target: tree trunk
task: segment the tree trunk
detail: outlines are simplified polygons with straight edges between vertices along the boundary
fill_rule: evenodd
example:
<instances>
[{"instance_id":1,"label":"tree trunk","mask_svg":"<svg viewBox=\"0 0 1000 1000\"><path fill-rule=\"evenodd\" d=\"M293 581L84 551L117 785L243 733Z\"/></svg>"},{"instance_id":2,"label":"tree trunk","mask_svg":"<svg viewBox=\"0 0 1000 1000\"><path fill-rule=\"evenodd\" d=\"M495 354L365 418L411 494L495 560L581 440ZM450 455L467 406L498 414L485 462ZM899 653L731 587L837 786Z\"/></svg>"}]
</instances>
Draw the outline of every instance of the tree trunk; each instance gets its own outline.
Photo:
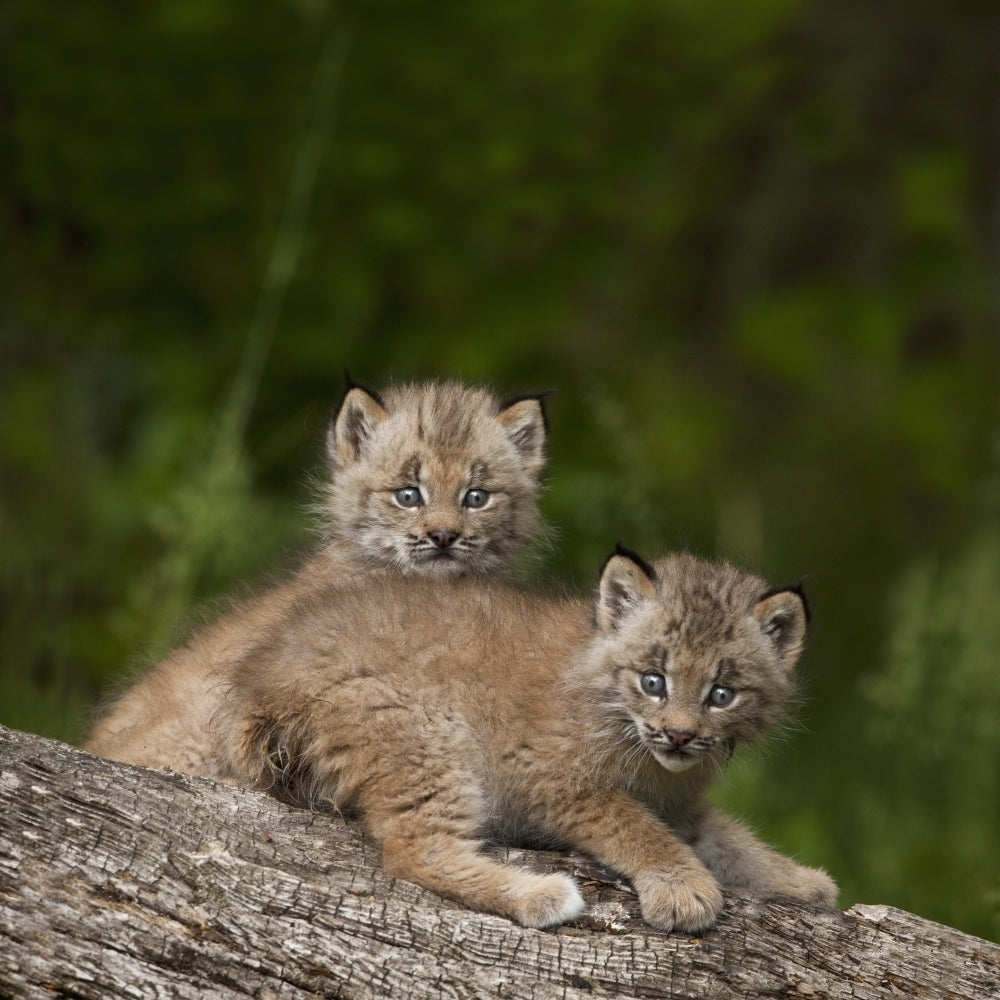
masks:
<instances>
[{"instance_id":1,"label":"tree trunk","mask_svg":"<svg viewBox=\"0 0 1000 1000\"><path fill-rule=\"evenodd\" d=\"M699 936L658 932L642 922L635 897L625 880L579 856L506 851L518 863L573 872L590 906L586 918L551 931L526 930L503 919L475 913L380 872L377 849L354 824L337 816L288 808L265 795L182 775L112 763L57 742L0 727L0 996L23 998L209 997L464 998L777 998L1000 997L1000 947L885 906L856 906L845 912L731 895L716 928Z\"/></svg>"}]
</instances>

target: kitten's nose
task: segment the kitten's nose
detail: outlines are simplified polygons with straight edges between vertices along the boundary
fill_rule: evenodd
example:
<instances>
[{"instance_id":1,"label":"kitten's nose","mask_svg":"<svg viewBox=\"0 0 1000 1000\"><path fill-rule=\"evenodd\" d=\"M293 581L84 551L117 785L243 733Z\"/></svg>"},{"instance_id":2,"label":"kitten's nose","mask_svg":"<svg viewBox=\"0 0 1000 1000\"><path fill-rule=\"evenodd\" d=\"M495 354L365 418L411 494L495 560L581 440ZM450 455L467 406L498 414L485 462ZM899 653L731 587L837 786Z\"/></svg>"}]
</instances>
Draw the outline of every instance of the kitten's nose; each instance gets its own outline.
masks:
<instances>
[{"instance_id":1,"label":"kitten's nose","mask_svg":"<svg viewBox=\"0 0 1000 1000\"><path fill-rule=\"evenodd\" d=\"M455 541L458 537L458 532L450 530L440 529L436 529L428 532L428 536L440 550L447 550Z\"/></svg>"},{"instance_id":2,"label":"kitten's nose","mask_svg":"<svg viewBox=\"0 0 1000 1000\"><path fill-rule=\"evenodd\" d=\"M670 742L677 747L682 747L691 742L695 735L693 732L668 729L666 735Z\"/></svg>"}]
</instances>

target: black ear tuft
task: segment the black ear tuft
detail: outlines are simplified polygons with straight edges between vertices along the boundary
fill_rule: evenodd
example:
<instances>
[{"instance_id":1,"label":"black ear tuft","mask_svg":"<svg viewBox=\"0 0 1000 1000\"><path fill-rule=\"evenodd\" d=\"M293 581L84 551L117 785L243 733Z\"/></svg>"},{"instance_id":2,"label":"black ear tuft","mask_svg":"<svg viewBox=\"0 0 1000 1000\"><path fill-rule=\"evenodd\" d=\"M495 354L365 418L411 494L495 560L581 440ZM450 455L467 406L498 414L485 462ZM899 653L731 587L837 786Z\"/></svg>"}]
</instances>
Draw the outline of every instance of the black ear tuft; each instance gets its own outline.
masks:
<instances>
[{"instance_id":1,"label":"black ear tuft","mask_svg":"<svg viewBox=\"0 0 1000 1000\"><path fill-rule=\"evenodd\" d=\"M541 394L528 394L516 397L499 408L496 415L496 420L503 429L519 456L524 470L536 480L540 475L545 463L545 449L547 434L547 420Z\"/></svg>"},{"instance_id":2,"label":"black ear tuft","mask_svg":"<svg viewBox=\"0 0 1000 1000\"><path fill-rule=\"evenodd\" d=\"M347 397L353 389L359 389L369 396L385 410L385 405L381 396L373 387L366 383L354 379L346 367L344 373L345 384L337 403L332 412L331 421L335 421L342 408Z\"/></svg>"},{"instance_id":3,"label":"black ear tuft","mask_svg":"<svg viewBox=\"0 0 1000 1000\"><path fill-rule=\"evenodd\" d=\"M541 411L544 432L549 433L549 420L544 400L548 396L558 393L558 389L551 388L544 390L518 394L505 399L500 404L497 412L500 413L520 402L526 400L533 400L537 402Z\"/></svg>"},{"instance_id":4,"label":"black ear tuft","mask_svg":"<svg viewBox=\"0 0 1000 1000\"><path fill-rule=\"evenodd\" d=\"M654 567L635 552L624 545L621 541L617 541L614 550L605 560L601 567L599 575L602 575L609 562L616 556L620 556L629 560L639 567L650 582L655 583L658 581L658 575Z\"/></svg>"},{"instance_id":5,"label":"black ear tuft","mask_svg":"<svg viewBox=\"0 0 1000 1000\"><path fill-rule=\"evenodd\" d=\"M776 594L790 592L796 594L801 602L805 616L806 624L812 621L812 610L811 605L803 585L806 577L803 577L799 582L775 587L768 590L760 596L759 600L763 600Z\"/></svg>"},{"instance_id":6,"label":"black ear tuft","mask_svg":"<svg viewBox=\"0 0 1000 1000\"><path fill-rule=\"evenodd\" d=\"M764 635L788 670L793 669L803 651L808 625L808 604L800 586L771 588L757 600L752 612Z\"/></svg>"},{"instance_id":7,"label":"black ear tuft","mask_svg":"<svg viewBox=\"0 0 1000 1000\"><path fill-rule=\"evenodd\" d=\"M360 457L377 426L389 416L379 394L370 388L351 379L346 372L347 384L328 427L326 438L326 450L328 462L333 470L339 470L354 464Z\"/></svg>"},{"instance_id":8,"label":"black ear tuft","mask_svg":"<svg viewBox=\"0 0 1000 1000\"><path fill-rule=\"evenodd\" d=\"M652 567L642 559L619 544L603 565L599 581L596 605L596 621L601 630L609 634L616 631L640 606L656 597L656 574Z\"/></svg>"}]
</instances>

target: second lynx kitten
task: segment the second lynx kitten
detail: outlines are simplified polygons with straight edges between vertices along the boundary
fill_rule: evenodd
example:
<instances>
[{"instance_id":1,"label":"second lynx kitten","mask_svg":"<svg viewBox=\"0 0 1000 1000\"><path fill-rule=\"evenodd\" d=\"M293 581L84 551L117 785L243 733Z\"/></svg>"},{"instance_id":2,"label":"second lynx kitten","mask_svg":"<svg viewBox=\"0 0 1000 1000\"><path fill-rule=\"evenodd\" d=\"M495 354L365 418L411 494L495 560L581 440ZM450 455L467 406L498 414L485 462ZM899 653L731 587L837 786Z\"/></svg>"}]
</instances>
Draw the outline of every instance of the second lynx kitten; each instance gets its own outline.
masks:
<instances>
[{"instance_id":1,"label":"second lynx kitten","mask_svg":"<svg viewBox=\"0 0 1000 1000\"><path fill-rule=\"evenodd\" d=\"M327 456L331 474L322 511L327 539L314 556L289 580L244 603L201 630L133 684L98 719L84 747L105 757L153 767L196 770L204 767L200 733L217 708L217 689L210 678L230 647L261 637L299 600L333 582L350 582L362 576L393 575L440 578L503 573L538 527L537 493L545 458L546 420L540 399L529 395L504 402L485 389L449 381L396 385L381 394L350 383L327 433Z\"/></svg>"},{"instance_id":2,"label":"second lynx kitten","mask_svg":"<svg viewBox=\"0 0 1000 1000\"><path fill-rule=\"evenodd\" d=\"M484 838L545 841L580 849L630 877L645 919L659 928L695 931L712 924L723 903L719 884L833 904L837 889L825 872L801 866L765 846L705 800L705 791L738 744L753 739L780 716L804 641L807 615L803 597L796 589L772 589L755 576L679 554L650 565L619 549L603 568L596 602L548 600L484 582L383 580L376 586L329 590L299 604L266 640L246 647L226 668L221 711L204 737L223 775L303 804L322 801L360 812L367 830L381 842L385 870L467 904L538 928L574 918L584 907L574 882L562 874L533 874L492 860L479 852Z\"/></svg>"}]
</instances>

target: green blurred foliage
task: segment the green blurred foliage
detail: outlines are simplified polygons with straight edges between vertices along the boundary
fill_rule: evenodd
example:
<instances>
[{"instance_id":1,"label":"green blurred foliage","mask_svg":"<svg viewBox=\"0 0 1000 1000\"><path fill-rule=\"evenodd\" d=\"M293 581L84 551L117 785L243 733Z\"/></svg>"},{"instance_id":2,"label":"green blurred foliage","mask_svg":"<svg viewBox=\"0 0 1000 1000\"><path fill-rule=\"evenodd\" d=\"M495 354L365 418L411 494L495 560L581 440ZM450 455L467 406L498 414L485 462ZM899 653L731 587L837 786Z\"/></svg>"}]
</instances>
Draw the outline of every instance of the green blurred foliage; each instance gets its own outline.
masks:
<instances>
[{"instance_id":1,"label":"green blurred foliage","mask_svg":"<svg viewBox=\"0 0 1000 1000\"><path fill-rule=\"evenodd\" d=\"M1000 206L995 5L984 0L817 0L563 2L546 4L293 0L152 0L140 5L9 0L0 13L0 717L7 724L75 739L98 692L132 666L157 655L226 594L287 568L310 539L311 478L321 475L319 440L347 369L371 382L443 374L488 382L508 391L553 387L551 465L545 510L558 535L537 572L585 588L616 538L650 554L677 545L746 562L776 580L807 578L816 613L797 724L767 752L741 760L719 795L782 848L830 869L851 900L894 902L983 935L1000 935L1000 840L995 602L1000 591L991 445L997 433Z\"/></svg>"},{"instance_id":2,"label":"green blurred foliage","mask_svg":"<svg viewBox=\"0 0 1000 1000\"><path fill-rule=\"evenodd\" d=\"M1000 591L1000 525L994 515L989 525L971 536L969 543L942 563L931 559L913 561L891 592L890 640L885 665L861 687L867 701L864 719L867 743L873 747L878 782L867 783L856 822L871 843L863 858L868 871L886 882L903 905L918 906L925 893L938 896L945 920L960 921L970 904L955 884L956 857L964 869L980 872L980 884L967 887L984 904L1000 902L1000 874L996 862L996 833L1000 828L1000 756L995 724L1000 715L1000 689L996 674L996 652L1000 647L1000 617L997 613L997 596ZM993 932L1000 935L1000 912L993 911ZM913 870L922 873L919 888L910 884ZM971 824L965 817L975 807L980 821ZM895 789L891 798L879 792L884 785ZM901 841L898 830L909 831Z\"/></svg>"}]
</instances>

